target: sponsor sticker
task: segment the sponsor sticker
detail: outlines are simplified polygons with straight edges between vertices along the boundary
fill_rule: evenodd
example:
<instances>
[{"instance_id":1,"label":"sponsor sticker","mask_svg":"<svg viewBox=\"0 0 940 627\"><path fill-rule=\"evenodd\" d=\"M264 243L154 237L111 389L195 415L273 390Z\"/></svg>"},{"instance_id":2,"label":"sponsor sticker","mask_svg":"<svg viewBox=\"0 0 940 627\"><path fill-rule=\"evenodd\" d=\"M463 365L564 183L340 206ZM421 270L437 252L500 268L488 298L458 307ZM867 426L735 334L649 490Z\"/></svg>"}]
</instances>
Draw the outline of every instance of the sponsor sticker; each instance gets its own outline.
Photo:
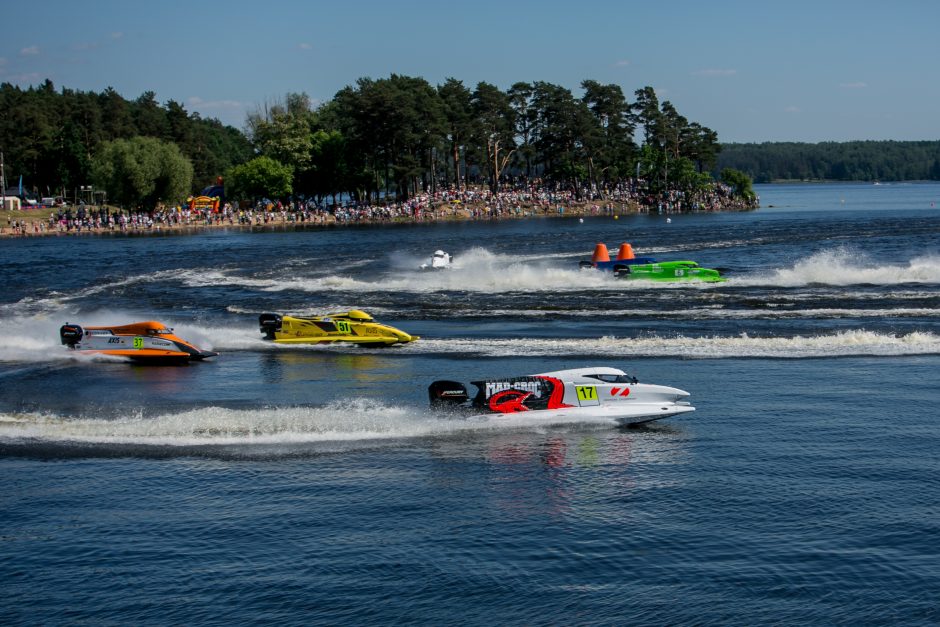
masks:
<instances>
[{"instance_id":1,"label":"sponsor sticker","mask_svg":"<svg viewBox=\"0 0 940 627\"><path fill-rule=\"evenodd\" d=\"M495 381L486 383L485 392L486 397L488 398L497 393L505 390L512 389L528 392L537 398L541 396L541 382L537 381L518 381L500 382Z\"/></svg>"}]
</instances>

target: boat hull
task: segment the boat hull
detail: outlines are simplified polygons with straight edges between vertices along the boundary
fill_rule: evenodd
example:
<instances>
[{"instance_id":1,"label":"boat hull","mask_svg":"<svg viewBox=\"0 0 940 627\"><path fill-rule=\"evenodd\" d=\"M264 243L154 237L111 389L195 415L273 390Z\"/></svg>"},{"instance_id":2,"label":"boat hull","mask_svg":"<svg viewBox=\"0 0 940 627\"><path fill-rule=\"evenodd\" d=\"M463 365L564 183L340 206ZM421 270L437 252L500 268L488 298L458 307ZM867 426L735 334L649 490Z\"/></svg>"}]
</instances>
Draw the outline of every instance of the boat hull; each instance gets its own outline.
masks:
<instances>
[{"instance_id":1,"label":"boat hull","mask_svg":"<svg viewBox=\"0 0 940 627\"><path fill-rule=\"evenodd\" d=\"M505 414L484 413L471 415L470 419L500 424L521 426L541 424L550 425L581 423L615 424L622 426L630 426L643 424L685 413L694 412L696 408L687 403L670 403L668 404L639 404L628 409L609 407L561 409L557 410L539 410L526 412Z\"/></svg>"},{"instance_id":2,"label":"boat hull","mask_svg":"<svg viewBox=\"0 0 940 627\"><path fill-rule=\"evenodd\" d=\"M265 339L277 344L351 344L381 346L391 346L416 341L419 337L387 325L376 322L363 312L357 312L366 317L351 315L356 312L344 312L337 314L330 314L323 316L303 317L266 313L259 316L259 325Z\"/></svg>"},{"instance_id":3,"label":"boat hull","mask_svg":"<svg viewBox=\"0 0 940 627\"><path fill-rule=\"evenodd\" d=\"M618 278L628 280L641 280L663 282L722 282L726 280L717 270L699 267L697 263L689 261L673 261L644 264L614 265L614 273Z\"/></svg>"},{"instance_id":4,"label":"boat hull","mask_svg":"<svg viewBox=\"0 0 940 627\"><path fill-rule=\"evenodd\" d=\"M127 360L137 363L168 364L182 364L206 359L217 356L216 352L204 350L174 334L171 329L156 321L137 323L108 327L83 327L79 325L67 323L60 328L61 342L77 355L102 356Z\"/></svg>"},{"instance_id":5,"label":"boat hull","mask_svg":"<svg viewBox=\"0 0 940 627\"><path fill-rule=\"evenodd\" d=\"M620 370L606 367L590 367L523 376L480 380L470 382L478 390L472 398L463 383L445 380L432 382L427 391L432 408L465 413L473 420L484 420L499 424L518 424L523 425L583 422L600 422L624 425L639 424L693 411L694 407L686 399L690 393L674 387L641 383Z\"/></svg>"}]
</instances>

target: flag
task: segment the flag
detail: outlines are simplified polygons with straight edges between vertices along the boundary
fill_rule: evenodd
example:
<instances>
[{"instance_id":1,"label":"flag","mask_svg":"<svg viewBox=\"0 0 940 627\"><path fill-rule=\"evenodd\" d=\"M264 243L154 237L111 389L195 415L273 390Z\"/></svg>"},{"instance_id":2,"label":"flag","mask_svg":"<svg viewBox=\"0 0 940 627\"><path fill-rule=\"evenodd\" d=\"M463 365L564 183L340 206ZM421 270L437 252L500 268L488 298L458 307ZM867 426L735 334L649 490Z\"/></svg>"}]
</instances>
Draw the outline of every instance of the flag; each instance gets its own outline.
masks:
<instances>
[{"instance_id":1,"label":"flag","mask_svg":"<svg viewBox=\"0 0 940 627\"><path fill-rule=\"evenodd\" d=\"M18 193L21 197L23 193L22 177L22 173L19 178L19 184Z\"/></svg>"}]
</instances>

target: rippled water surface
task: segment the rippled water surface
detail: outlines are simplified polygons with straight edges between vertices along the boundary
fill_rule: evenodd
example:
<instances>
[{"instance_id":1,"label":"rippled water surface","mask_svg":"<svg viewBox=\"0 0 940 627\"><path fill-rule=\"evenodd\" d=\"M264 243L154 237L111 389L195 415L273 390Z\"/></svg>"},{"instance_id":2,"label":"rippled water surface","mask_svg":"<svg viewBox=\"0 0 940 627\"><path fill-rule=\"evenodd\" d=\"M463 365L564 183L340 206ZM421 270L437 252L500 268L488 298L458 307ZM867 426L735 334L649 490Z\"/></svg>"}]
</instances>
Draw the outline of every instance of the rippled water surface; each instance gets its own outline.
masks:
<instances>
[{"instance_id":1,"label":"rippled water surface","mask_svg":"<svg viewBox=\"0 0 940 627\"><path fill-rule=\"evenodd\" d=\"M0 297L0 504L1 615L8 624L235 624L283 622L297 624L937 624L940 620L938 367L940 340L940 184L760 187L763 209L743 214L574 218L482 223L136 236L65 237L0 241L4 288ZM687 389L697 411L637 430L596 423L548 425L469 422L428 410L426 388L432 380L527 374L588 365L620 366L643 381ZM115 324L147 319L164 321L184 337L222 353L215 360L186 367L143 367L71 356L57 339L62 323ZM276 346L263 342L256 324L260 312L319 313L358 307L423 339L394 349ZM577 267L599 243L631 242L638 254L723 268L729 281L711 285L629 283ZM416 269L438 247L456 256L449 272L423 273Z\"/></svg>"}]
</instances>

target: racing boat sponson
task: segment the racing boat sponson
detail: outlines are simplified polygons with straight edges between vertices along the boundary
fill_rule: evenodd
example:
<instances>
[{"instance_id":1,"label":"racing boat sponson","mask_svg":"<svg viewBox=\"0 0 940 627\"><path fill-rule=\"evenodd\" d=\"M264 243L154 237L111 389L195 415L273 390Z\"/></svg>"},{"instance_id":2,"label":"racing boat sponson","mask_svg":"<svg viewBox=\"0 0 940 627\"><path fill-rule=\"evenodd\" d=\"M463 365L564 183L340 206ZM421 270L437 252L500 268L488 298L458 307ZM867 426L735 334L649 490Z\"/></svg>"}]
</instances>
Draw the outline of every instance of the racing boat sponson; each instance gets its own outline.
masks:
<instances>
[{"instance_id":1,"label":"racing boat sponson","mask_svg":"<svg viewBox=\"0 0 940 627\"><path fill-rule=\"evenodd\" d=\"M664 282L698 281L705 282L720 282L726 280L717 269L701 268L696 262L684 260L678 261L658 261L652 257L635 257L631 244L622 243L615 259L611 262L606 245L599 243L595 248L591 261L579 261L580 268L594 268L605 271L612 271L617 278L625 279Z\"/></svg>"},{"instance_id":2,"label":"racing boat sponson","mask_svg":"<svg viewBox=\"0 0 940 627\"><path fill-rule=\"evenodd\" d=\"M368 314L360 310L351 311L311 317L299 317L269 313L261 314L259 318L260 331L264 335L264 339L283 344L301 344L346 343L387 346L415 341L420 336L411 335L396 328L377 322Z\"/></svg>"},{"instance_id":3,"label":"racing boat sponson","mask_svg":"<svg viewBox=\"0 0 940 627\"><path fill-rule=\"evenodd\" d=\"M472 400L463 383L452 381L436 381L430 385L428 390L431 406L435 409L459 409L464 413L493 420L507 420L515 417L549 423L587 421L610 421L623 425L639 424L695 410L685 399L690 395L681 389L658 385L640 383L619 369L607 367L591 367L550 372L527 376L491 379L470 382L478 389Z\"/></svg>"},{"instance_id":4,"label":"racing boat sponson","mask_svg":"<svg viewBox=\"0 0 940 627\"><path fill-rule=\"evenodd\" d=\"M60 328L60 337L62 344L75 351L86 354L98 354L126 358L139 363L187 363L191 361L198 361L219 355L218 353L201 349L174 334L172 329L159 322L147 321L118 326L100 327L83 327L79 325L67 323Z\"/></svg>"}]
</instances>

